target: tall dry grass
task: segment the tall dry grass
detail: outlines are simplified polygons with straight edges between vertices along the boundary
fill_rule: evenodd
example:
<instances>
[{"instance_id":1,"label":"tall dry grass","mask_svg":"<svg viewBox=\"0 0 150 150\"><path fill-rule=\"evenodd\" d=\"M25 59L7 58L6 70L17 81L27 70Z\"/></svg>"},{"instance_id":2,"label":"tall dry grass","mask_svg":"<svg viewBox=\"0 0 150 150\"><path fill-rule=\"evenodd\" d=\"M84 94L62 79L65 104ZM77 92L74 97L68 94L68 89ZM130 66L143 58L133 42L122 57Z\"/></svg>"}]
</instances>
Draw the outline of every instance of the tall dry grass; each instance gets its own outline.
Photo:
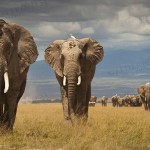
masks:
<instances>
[{"instance_id":1,"label":"tall dry grass","mask_svg":"<svg viewBox=\"0 0 150 150\"><path fill-rule=\"evenodd\" d=\"M0 137L0 149L29 149L68 150L150 150L150 112L146 112L143 107L139 107L135 108L127 107L114 108L110 105L104 108L99 104L96 105L96 107L89 107L89 116L87 125L85 126L80 125L73 127L68 123L64 122L61 104L19 104L18 111L13 133L1 134Z\"/></svg>"}]
</instances>

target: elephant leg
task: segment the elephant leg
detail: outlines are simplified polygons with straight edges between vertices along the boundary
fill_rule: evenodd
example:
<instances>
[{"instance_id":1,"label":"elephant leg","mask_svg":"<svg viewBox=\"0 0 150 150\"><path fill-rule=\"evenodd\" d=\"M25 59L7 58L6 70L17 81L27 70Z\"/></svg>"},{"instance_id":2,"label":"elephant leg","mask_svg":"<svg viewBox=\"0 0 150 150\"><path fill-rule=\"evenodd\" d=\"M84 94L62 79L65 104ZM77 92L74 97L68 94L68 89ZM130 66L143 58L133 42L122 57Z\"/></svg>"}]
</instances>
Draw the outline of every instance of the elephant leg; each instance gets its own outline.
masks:
<instances>
[{"instance_id":1,"label":"elephant leg","mask_svg":"<svg viewBox=\"0 0 150 150\"><path fill-rule=\"evenodd\" d=\"M4 109L3 111L4 107L3 109L4 105L5 104L0 104L0 128L4 129L3 128L4 124L3 122L4 118L4 111L3 113Z\"/></svg>"},{"instance_id":2,"label":"elephant leg","mask_svg":"<svg viewBox=\"0 0 150 150\"><path fill-rule=\"evenodd\" d=\"M147 108L150 112L150 102L148 100L148 108Z\"/></svg>"},{"instance_id":3,"label":"elephant leg","mask_svg":"<svg viewBox=\"0 0 150 150\"><path fill-rule=\"evenodd\" d=\"M77 117L82 119L83 122L84 120L85 124L87 122L88 114L88 107L91 96L91 85L89 85L87 89L86 91L86 89L82 91L82 94L79 94L77 99L78 99L77 103L76 112ZM81 89L80 90L81 92Z\"/></svg>"},{"instance_id":4,"label":"elephant leg","mask_svg":"<svg viewBox=\"0 0 150 150\"><path fill-rule=\"evenodd\" d=\"M4 107L5 99L6 99L5 95L1 95L0 100L0 126L3 120L4 112Z\"/></svg>"},{"instance_id":5,"label":"elephant leg","mask_svg":"<svg viewBox=\"0 0 150 150\"><path fill-rule=\"evenodd\" d=\"M18 98L19 92L18 91L20 90L13 91L15 90L11 91L12 92L8 93L7 97L8 115L7 125L7 129L8 129L12 130L13 128L14 123L15 121L17 109L18 103Z\"/></svg>"},{"instance_id":6,"label":"elephant leg","mask_svg":"<svg viewBox=\"0 0 150 150\"><path fill-rule=\"evenodd\" d=\"M84 114L87 120L88 116L88 104L90 100L91 96L91 83L88 87L86 96L85 105Z\"/></svg>"},{"instance_id":7,"label":"elephant leg","mask_svg":"<svg viewBox=\"0 0 150 150\"><path fill-rule=\"evenodd\" d=\"M0 104L0 124L2 122L3 118L3 105L5 104Z\"/></svg>"},{"instance_id":8,"label":"elephant leg","mask_svg":"<svg viewBox=\"0 0 150 150\"><path fill-rule=\"evenodd\" d=\"M26 77L25 79L22 83L19 94L17 99L17 103L18 103L22 96L25 90L26 84Z\"/></svg>"},{"instance_id":9,"label":"elephant leg","mask_svg":"<svg viewBox=\"0 0 150 150\"><path fill-rule=\"evenodd\" d=\"M150 112L150 98L148 96L147 99L147 108Z\"/></svg>"},{"instance_id":10,"label":"elephant leg","mask_svg":"<svg viewBox=\"0 0 150 150\"><path fill-rule=\"evenodd\" d=\"M145 110L148 110L147 101L146 102L145 100L144 105Z\"/></svg>"},{"instance_id":11,"label":"elephant leg","mask_svg":"<svg viewBox=\"0 0 150 150\"><path fill-rule=\"evenodd\" d=\"M1 110L0 121L0 126L3 127L5 126L8 119L8 111L7 107L8 109L6 102L6 96L3 96L2 99L3 99L3 103L1 104L0 105L1 109L0 107Z\"/></svg>"},{"instance_id":12,"label":"elephant leg","mask_svg":"<svg viewBox=\"0 0 150 150\"><path fill-rule=\"evenodd\" d=\"M119 104L117 100L117 107L119 107Z\"/></svg>"},{"instance_id":13,"label":"elephant leg","mask_svg":"<svg viewBox=\"0 0 150 150\"><path fill-rule=\"evenodd\" d=\"M5 126L7 124L9 116L8 118L8 106L6 102L5 102L4 106L4 110L2 120L2 125Z\"/></svg>"},{"instance_id":14,"label":"elephant leg","mask_svg":"<svg viewBox=\"0 0 150 150\"><path fill-rule=\"evenodd\" d=\"M71 118L70 117L68 105L68 100L66 90L65 91L64 87L60 87L61 89L60 88L61 92L62 99L63 111L65 120L70 120Z\"/></svg>"},{"instance_id":15,"label":"elephant leg","mask_svg":"<svg viewBox=\"0 0 150 150\"><path fill-rule=\"evenodd\" d=\"M7 99L5 113L6 118L5 121L7 125L7 129L8 129L12 130L13 128L13 126L15 121L18 105L18 103L24 92L26 84L26 74L25 74L23 82L20 82L16 88L12 90L10 90L10 91L7 95Z\"/></svg>"},{"instance_id":16,"label":"elephant leg","mask_svg":"<svg viewBox=\"0 0 150 150\"><path fill-rule=\"evenodd\" d=\"M18 100L14 99L15 101L15 102L9 102L8 109L8 120L7 129L8 129L12 130L13 128L14 122L15 122L17 107L17 103L16 102Z\"/></svg>"}]
</instances>

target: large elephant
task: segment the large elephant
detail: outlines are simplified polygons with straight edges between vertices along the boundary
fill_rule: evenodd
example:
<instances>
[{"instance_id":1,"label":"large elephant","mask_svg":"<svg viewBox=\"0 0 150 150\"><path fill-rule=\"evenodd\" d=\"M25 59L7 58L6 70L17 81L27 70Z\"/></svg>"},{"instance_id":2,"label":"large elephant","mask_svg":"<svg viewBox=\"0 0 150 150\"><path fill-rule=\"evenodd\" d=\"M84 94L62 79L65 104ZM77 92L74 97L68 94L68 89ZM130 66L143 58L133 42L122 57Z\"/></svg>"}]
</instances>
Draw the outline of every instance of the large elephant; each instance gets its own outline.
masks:
<instances>
[{"instance_id":1,"label":"large elephant","mask_svg":"<svg viewBox=\"0 0 150 150\"><path fill-rule=\"evenodd\" d=\"M137 89L137 93L139 94L141 100L144 105L145 110L149 110L150 112L150 83L147 83L147 84L139 86Z\"/></svg>"},{"instance_id":2,"label":"large elephant","mask_svg":"<svg viewBox=\"0 0 150 150\"><path fill-rule=\"evenodd\" d=\"M30 64L34 63L38 56L37 47L32 36L31 35L25 28L19 25L15 24L7 23L2 19L0 19L0 126L2 127L3 125L4 129L13 129L13 126L15 121L18 103L24 92L26 84L27 73L29 68Z\"/></svg>"},{"instance_id":3,"label":"large elephant","mask_svg":"<svg viewBox=\"0 0 150 150\"><path fill-rule=\"evenodd\" d=\"M96 66L96 64L100 62L102 59L104 54L103 49L103 48L96 40L89 38L77 39L73 37L68 38L70 39L64 40L57 40L51 43L45 51L45 59L46 61L53 69L55 71L56 77L60 85L62 100L63 107L64 117L67 120L71 120L74 125L75 120L80 120L77 118L82 118L86 121L88 117L88 106L91 96L91 82L95 72Z\"/></svg>"}]
</instances>

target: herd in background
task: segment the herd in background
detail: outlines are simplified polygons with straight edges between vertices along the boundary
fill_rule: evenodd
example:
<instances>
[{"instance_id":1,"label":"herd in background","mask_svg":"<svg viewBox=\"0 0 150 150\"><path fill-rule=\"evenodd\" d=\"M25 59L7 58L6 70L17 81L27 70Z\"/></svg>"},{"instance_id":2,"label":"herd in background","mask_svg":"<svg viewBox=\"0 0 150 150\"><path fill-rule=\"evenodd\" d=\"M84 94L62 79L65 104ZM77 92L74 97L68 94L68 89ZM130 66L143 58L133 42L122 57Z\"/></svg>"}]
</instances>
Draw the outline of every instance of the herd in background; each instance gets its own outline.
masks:
<instances>
[{"instance_id":1,"label":"herd in background","mask_svg":"<svg viewBox=\"0 0 150 150\"><path fill-rule=\"evenodd\" d=\"M103 96L99 99L98 100L96 96L91 96L91 99L89 103L89 106L95 106L96 101L97 103L101 103L103 107L104 106L107 106L107 103L110 102L111 102L113 107L123 107L121 106L129 107L127 106L134 107L138 107L142 106L143 103L145 110L150 110L150 83L146 83L145 85L142 85L137 88L137 95L126 95L122 97L117 95L117 94L113 96L110 98L106 96Z\"/></svg>"},{"instance_id":2,"label":"herd in background","mask_svg":"<svg viewBox=\"0 0 150 150\"><path fill-rule=\"evenodd\" d=\"M115 107L119 107L126 106L126 107L130 106L134 107L138 106L142 106L142 102L139 95L125 95L124 97L118 96L117 94L115 95L110 98L106 96L102 96L99 100L96 96L91 96L91 99L89 103L89 106L95 106L96 102L98 103L102 103L100 104L105 107L106 105L107 107L107 103L112 103L112 106Z\"/></svg>"},{"instance_id":3,"label":"herd in background","mask_svg":"<svg viewBox=\"0 0 150 150\"><path fill-rule=\"evenodd\" d=\"M127 95L123 97L121 97L117 95L113 96L112 95L111 101L112 99L112 104L115 108L115 106L119 107L124 106L130 106L134 107L138 106L142 106L142 102L139 95Z\"/></svg>"}]
</instances>

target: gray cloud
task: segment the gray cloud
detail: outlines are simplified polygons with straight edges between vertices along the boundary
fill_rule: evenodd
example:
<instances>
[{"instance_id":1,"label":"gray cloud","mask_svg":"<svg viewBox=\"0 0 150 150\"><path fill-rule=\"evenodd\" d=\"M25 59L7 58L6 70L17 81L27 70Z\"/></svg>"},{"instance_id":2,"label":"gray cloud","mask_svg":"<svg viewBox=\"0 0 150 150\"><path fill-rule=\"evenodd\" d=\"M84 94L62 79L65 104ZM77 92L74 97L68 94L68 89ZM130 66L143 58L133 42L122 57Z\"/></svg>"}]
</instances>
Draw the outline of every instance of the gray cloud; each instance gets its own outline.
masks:
<instances>
[{"instance_id":1,"label":"gray cloud","mask_svg":"<svg viewBox=\"0 0 150 150\"><path fill-rule=\"evenodd\" d=\"M105 47L111 50L122 48L139 47L144 48L150 46L149 42L150 36L150 1L144 0L129 0L125 1L115 0L88 0L84 1L78 0L74 1L66 0L35 0L37 1L31 0L22 1L18 0L6 0L1 2L0 9L0 18L4 18L9 22L14 22L22 25L29 29L35 38L41 53L43 53L44 49L48 45L50 41L57 39L67 38L70 32L79 38L86 37L92 37L102 42Z\"/></svg>"}]
</instances>

